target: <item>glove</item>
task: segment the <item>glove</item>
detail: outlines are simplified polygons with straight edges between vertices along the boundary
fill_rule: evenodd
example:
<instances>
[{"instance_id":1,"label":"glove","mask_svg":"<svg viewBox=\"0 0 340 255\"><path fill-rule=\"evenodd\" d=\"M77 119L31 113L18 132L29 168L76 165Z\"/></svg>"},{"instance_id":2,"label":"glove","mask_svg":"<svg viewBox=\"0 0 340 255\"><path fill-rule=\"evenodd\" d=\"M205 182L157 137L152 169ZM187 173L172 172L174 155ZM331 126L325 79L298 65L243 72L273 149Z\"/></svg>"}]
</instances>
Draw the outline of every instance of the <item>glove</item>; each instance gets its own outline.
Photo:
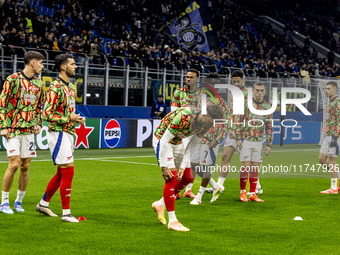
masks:
<instances>
[{"instance_id":1,"label":"glove","mask_svg":"<svg viewBox=\"0 0 340 255\"><path fill-rule=\"evenodd\" d=\"M337 142L337 137L333 136L332 135L332 139L330 144L330 148L334 148L336 146Z\"/></svg>"}]
</instances>

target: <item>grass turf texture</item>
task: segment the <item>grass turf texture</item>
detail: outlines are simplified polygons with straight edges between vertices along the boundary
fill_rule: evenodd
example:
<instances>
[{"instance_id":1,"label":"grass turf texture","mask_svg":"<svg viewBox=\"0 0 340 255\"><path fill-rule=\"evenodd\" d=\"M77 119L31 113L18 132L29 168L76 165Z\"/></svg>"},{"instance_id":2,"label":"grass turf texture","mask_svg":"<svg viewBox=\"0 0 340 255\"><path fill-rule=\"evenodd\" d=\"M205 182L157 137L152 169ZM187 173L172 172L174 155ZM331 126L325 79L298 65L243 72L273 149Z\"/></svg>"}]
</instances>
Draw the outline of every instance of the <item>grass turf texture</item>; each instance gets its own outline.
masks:
<instances>
[{"instance_id":1,"label":"grass turf texture","mask_svg":"<svg viewBox=\"0 0 340 255\"><path fill-rule=\"evenodd\" d=\"M85 216L87 221L76 224L60 222L61 208L59 190L53 197L50 204L52 211L58 214L58 218L47 217L37 213L34 208L41 198L49 181L56 171L48 151L38 151L38 157L31 162L29 185L23 203L26 212L7 215L0 213L0 254L121 254L125 253L136 254L227 254L337 254L340 248L337 234L340 227L338 216L340 209L340 195L323 195L318 192L331 186L328 174L311 172L290 174L268 174L261 177L261 184L265 192L260 197L266 201L262 203L249 202L245 203L239 202L239 185L238 174L230 174L225 183L226 190L215 203L210 204L211 194L204 194L201 206L195 206L188 204L191 200L183 197L176 201L176 213L179 220L192 231L185 233L171 231L157 221L156 215L151 208L151 204L162 196L163 182L163 180L152 149L75 150L75 175L72 188L71 209L74 216ZM317 164L319 147L315 145L286 145L283 147L273 146L271 155L264 158L264 163L279 164ZM1 174L0 179L1 183L7 164L6 152L2 152L0 158ZM16 195L18 175L17 172L10 195L10 204L12 208ZM200 178L196 178L193 192L197 193L200 183ZM235 153L232 163L239 165L239 154ZM294 221L294 216L301 216L304 221ZM216 162L220 163L221 154Z\"/></svg>"}]
</instances>

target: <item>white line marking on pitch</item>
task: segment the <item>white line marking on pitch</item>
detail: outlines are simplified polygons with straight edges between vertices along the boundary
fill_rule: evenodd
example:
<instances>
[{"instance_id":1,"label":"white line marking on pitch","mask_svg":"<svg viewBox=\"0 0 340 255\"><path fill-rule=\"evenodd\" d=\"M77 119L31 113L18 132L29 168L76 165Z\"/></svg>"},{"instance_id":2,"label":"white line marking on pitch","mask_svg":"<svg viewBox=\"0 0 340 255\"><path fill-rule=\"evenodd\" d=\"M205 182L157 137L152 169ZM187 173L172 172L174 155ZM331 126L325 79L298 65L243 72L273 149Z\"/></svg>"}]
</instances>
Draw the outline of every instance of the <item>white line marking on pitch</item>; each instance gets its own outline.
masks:
<instances>
[{"instance_id":1,"label":"white line marking on pitch","mask_svg":"<svg viewBox=\"0 0 340 255\"><path fill-rule=\"evenodd\" d=\"M137 164L141 165L139 164L147 165L158 166L158 164L149 163L139 162L124 161L114 160L99 160L102 161L107 162L111 162L126 163L133 164Z\"/></svg>"}]
</instances>

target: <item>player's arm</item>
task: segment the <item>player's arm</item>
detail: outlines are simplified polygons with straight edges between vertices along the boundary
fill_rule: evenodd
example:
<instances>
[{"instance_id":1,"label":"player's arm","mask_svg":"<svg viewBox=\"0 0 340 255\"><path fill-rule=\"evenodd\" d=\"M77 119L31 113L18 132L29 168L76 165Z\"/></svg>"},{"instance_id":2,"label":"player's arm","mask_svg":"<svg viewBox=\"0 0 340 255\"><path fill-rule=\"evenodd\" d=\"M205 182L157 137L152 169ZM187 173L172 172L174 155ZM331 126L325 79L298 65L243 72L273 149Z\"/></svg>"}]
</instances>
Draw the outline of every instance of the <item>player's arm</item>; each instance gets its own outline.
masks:
<instances>
[{"instance_id":1,"label":"player's arm","mask_svg":"<svg viewBox=\"0 0 340 255\"><path fill-rule=\"evenodd\" d=\"M340 134L340 101L338 101L338 103L336 105L336 117L337 121L336 124L337 122L336 131L336 135L335 135L339 140Z\"/></svg>"},{"instance_id":2,"label":"player's arm","mask_svg":"<svg viewBox=\"0 0 340 255\"><path fill-rule=\"evenodd\" d=\"M334 137L333 135L330 145L331 149L332 148L336 146L339 138L340 132L340 103L338 102L335 106L335 112L336 116L335 117L337 121L336 120L336 125L334 129L335 133Z\"/></svg>"},{"instance_id":3,"label":"player's arm","mask_svg":"<svg viewBox=\"0 0 340 255\"><path fill-rule=\"evenodd\" d=\"M225 101L223 99L223 105L222 103L224 114L225 114L225 118L226 120L224 124L217 124L215 128L217 128L217 130L215 130L217 135L214 142L216 142L215 143L214 147L212 144L212 148L216 147L216 145L220 143L222 139L224 139L225 138L227 133L230 128L229 125L229 121L227 121L229 118L229 110Z\"/></svg>"},{"instance_id":4,"label":"player's arm","mask_svg":"<svg viewBox=\"0 0 340 255\"><path fill-rule=\"evenodd\" d=\"M160 138L160 142L159 147L160 145L159 154L159 164L161 168L167 168L167 156L169 157L173 157L173 151L170 142L175 136L175 135L170 132L169 129L166 129L166 130L161 139Z\"/></svg>"},{"instance_id":5,"label":"player's arm","mask_svg":"<svg viewBox=\"0 0 340 255\"><path fill-rule=\"evenodd\" d=\"M266 145L265 150L266 155L269 155L271 151L271 148L273 140L273 129L272 122L270 121L273 117L273 115L269 115L268 114L267 119L265 122L266 141Z\"/></svg>"},{"instance_id":6,"label":"player's arm","mask_svg":"<svg viewBox=\"0 0 340 255\"><path fill-rule=\"evenodd\" d=\"M171 111L173 111L179 108L180 106L180 90L176 89L174 93L171 100Z\"/></svg>"},{"instance_id":7,"label":"player's arm","mask_svg":"<svg viewBox=\"0 0 340 255\"><path fill-rule=\"evenodd\" d=\"M39 134L41 130L43 123L42 118L42 114L43 106L45 95L43 87L42 87L39 93L41 94L38 97L37 105L36 110L35 120L36 126L36 134Z\"/></svg>"},{"instance_id":8,"label":"player's arm","mask_svg":"<svg viewBox=\"0 0 340 255\"><path fill-rule=\"evenodd\" d=\"M6 128L10 127L10 120L8 114L8 104L11 93L12 95L13 85L15 82L17 80L13 79L11 81L8 79L4 82L3 89L0 95L0 125L1 129L8 129Z\"/></svg>"}]
</instances>

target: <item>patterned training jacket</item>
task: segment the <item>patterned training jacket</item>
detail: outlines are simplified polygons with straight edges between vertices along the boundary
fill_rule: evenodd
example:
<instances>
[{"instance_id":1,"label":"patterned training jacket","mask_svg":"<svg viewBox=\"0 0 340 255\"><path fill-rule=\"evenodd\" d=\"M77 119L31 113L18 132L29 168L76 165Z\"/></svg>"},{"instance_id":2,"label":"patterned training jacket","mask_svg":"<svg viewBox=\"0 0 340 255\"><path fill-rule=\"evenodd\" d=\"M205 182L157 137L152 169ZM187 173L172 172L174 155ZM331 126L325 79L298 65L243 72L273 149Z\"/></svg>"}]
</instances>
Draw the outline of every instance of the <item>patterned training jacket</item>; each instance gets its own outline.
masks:
<instances>
[{"instance_id":1,"label":"patterned training jacket","mask_svg":"<svg viewBox=\"0 0 340 255\"><path fill-rule=\"evenodd\" d=\"M182 139L191 135L196 134L201 137L207 130L202 126L198 124L196 120L199 114L193 114L191 108L187 107L182 107L167 114L162 120L155 132L155 136L160 140L167 129L175 136L170 142L172 144L177 145L182 143Z\"/></svg>"},{"instance_id":2,"label":"patterned training jacket","mask_svg":"<svg viewBox=\"0 0 340 255\"><path fill-rule=\"evenodd\" d=\"M37 125L42 125L41 115L42 111L42 106L44 99L43 82L38 77L34 76L30 79L20 72L17 72L7 77L0 96L0 128L3 129L7 128L9 131L9 139L19 135L34 133L35 129Z\"/></svg>"},{"instance_id":3,"label":"patterned training jacket","mask_svg":"<svg viewBox=\"0 0 340 255\"><path fill-rule=\"evenodd\" d=\"M57 78L52 84L49 89L47 93L44 109L42 116L43 120L50 122L49 127L49 131L66 132L72 135L75 133L75 123L70 121L71 114L75 109L76 106L75 101L75 96L74 85L71 83L67 83L60 78Z\"/></svg>"},{"instance_id":4,"label":"patterned training jacket","mask_svg":"<svg viewBox=\"0 0 340 255\"><path fill-rule=\"evenodd\" d=\"M339 137L340 135L340 99L336 97L331 100L327 109L326 128L326 136L330 136L335 135L333 136Z\"/></svg>"}]
</instances>

